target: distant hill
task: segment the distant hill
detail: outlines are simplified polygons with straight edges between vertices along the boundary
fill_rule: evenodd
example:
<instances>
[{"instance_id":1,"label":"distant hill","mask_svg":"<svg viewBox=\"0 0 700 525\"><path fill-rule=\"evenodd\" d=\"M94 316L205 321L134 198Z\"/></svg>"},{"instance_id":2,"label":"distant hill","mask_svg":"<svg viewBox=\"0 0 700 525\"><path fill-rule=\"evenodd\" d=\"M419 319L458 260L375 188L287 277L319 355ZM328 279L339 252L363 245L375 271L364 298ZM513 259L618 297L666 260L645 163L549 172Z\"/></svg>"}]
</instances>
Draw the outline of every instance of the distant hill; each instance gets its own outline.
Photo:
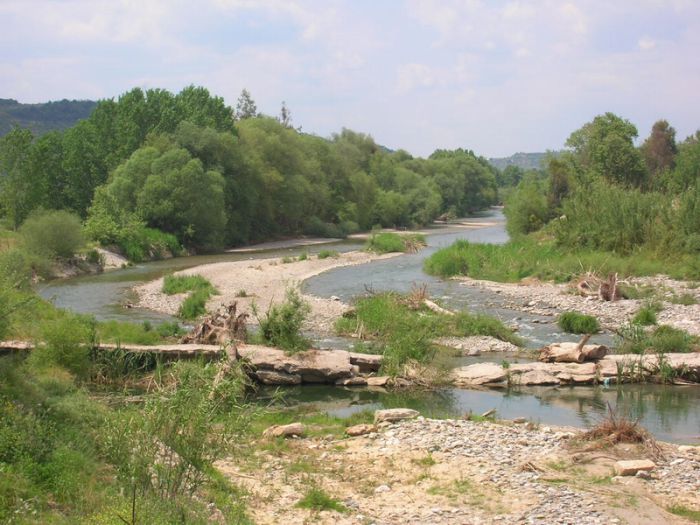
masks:
<instances>
[{"instance_id":1,"label":"distant hill","mask_svg":"<svg viewBox=\"0 0 700 525\"><path fill-rule=\"evenodd\" d=\"M72 126L79 120L87 118L98 103L88 100L64 100L33 104L24 104L12 99L0 99L0 136L5 135L16 125L30 129L36 136L54 130L62 130Z\"/></svg>"},{"instance_id":2,"label":"distant hill","mask_svg":"<svg viewBox=\"0 0 700 525\"><path fill-rule=\"evenodd\" d=\"M509 157L499 158L492 158L488 159L490 164L500 170L504 170L507 166L512 165L519 167L525 170L538 169L542 167L541 164L547 154L546 152L528 153L519 152L514 154ZM551 153L556 155L556 152L549 152Z\"/></svg>"}]
</instances>

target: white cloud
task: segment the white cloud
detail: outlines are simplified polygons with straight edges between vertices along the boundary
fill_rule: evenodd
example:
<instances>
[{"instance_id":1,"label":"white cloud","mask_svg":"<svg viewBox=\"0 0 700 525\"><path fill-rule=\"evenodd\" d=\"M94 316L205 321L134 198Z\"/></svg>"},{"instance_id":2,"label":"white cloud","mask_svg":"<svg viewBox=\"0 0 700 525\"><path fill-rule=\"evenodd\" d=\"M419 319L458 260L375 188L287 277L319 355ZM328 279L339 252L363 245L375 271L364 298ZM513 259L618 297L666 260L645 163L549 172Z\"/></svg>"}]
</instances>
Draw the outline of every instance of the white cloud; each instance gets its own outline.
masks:
<instances>
[{"instance_id":1,"label":"white cloud","mask_svg":"<svg viewBox=\"0 0 700 525\"><path fill-rule=\"evenodd\" d=\"M652 39L647 37L642 37L644 38L639 39L638 44L639 48L644 51L650 50L652 49L656 46L656 42Z\"/></svg>"}]
</instances>

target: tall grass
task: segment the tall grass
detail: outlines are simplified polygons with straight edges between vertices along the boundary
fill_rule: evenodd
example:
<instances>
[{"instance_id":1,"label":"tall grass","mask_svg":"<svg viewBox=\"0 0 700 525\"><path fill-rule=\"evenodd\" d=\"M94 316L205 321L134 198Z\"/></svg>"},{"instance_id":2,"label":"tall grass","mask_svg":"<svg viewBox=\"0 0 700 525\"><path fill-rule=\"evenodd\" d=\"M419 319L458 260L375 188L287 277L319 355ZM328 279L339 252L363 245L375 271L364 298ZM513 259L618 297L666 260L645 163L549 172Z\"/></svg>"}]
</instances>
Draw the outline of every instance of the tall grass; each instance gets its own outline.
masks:
<instances>
[{"instance_id":1,"label":"tall grass","mask_svg":"<svg viewBox=\"0 0 700 525\"><path fill-rule=\"evenodd\" d=\"M518 344L522 344L517 336L497 319L482 315L473 315L467 312L459 312L452 316L445 314L438 314L424 307L412 308L407 298L396 293L383 293L357 300L352 314L338 320L336 324L337 333L344 335L357 335L374 341L374 350L382 353L384 357L383 366L385 372L392 374L400 374L403 366L411 361L428 364L436 355L436 350L432 340L444 336L458 336L487 335Z\"/></svg>"},{"instance_id":2,"label":"tall grass","mask_svg":"<svg viewBox=\"0 0 700 525\"><path fill-rule=\"evenodd\" d=\"M257 317L260 329L257 335L258 339L261 343L281 348L289 352L296 352L308 349L311 342L301 334L302 325L310 310L310 305L302 300L298 292L291 288L286 291L286 297L283 303L270 306L265 315L260 315L256 307L253 312Z\"/></svg>"},{"instance_id":3,"label":"tall grass","mask_svg":"<svg viewBox=\"0 0 700 525\"><path fill-rule=\"evenodd\" d=\"M464 240L458 240L450 246L437 251L424 261L424 270L429 274L444 277L463 276L500 282L516 282L528 277L557 282L567 282L582 273L590 270L602 274L617 273L621 276L645 276L663 273L675 278L684 278L696 279L700 277L700 257L680 254L672 259L651 252L641 251L626 255L587 249L572 251L556 246L552 240L541 241L529 235L501 245L470 243Z\"/></svg>"}]
</instances>

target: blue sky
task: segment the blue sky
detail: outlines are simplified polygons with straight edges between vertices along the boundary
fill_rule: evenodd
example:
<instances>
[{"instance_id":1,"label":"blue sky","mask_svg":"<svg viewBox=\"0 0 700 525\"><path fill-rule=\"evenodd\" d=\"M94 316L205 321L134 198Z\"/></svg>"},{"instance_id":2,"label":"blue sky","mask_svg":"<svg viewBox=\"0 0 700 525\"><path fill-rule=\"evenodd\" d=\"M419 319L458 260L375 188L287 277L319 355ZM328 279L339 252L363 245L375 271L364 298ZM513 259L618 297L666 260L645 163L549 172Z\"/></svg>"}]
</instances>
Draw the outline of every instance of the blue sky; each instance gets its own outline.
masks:
<instances>
[{"instance_id":1,"label":"blue sky","mask_svg":"<svg viewBox=\"0 0 700 525\"><path fill-rule=\"evenodd\" d=\"M657 118L667 118L682 139L700 127L700 0L534 1L434 0L290 0L0 0L0 97L35 102L65 98L109 98L135 87L161 87L176 91L189 84L203 85L233 105L243 87L249 89L262 112L275 115L285 99L296 126L325 137L344 127L372 134L379 143L425 156L437 148L465 147L485 156L504 156L519 151L541 151L561 148L569 133L599 114L610 110L634 122L644 138Z\"/></svg>"}]
</instances>

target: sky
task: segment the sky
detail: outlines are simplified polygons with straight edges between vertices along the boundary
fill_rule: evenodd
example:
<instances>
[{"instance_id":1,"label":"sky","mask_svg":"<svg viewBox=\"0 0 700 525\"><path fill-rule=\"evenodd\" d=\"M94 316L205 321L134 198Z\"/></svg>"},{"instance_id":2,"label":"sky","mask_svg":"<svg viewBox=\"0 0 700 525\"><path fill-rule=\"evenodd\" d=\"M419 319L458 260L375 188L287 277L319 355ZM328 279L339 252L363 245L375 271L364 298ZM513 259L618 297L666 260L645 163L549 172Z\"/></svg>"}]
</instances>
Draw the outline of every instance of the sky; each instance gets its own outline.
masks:
<instances>
[{"instance_id":1,"label":"sky","mask_svg":"<svg viewBox=\"0 0 700 525\"><path fill-rule=\"evenodd\" d=\"M487 157L561 149L569 134L599 114L610 111L632 121L644 139L655 121L664 117L676 128L680 140L700 129L700 0L530 1L433 0L0 0L0 98L14 98L25 103L51 100L112 98L134 87L165 88L175 92L190 84L202 85L234 106L243 87L249 90L262 113L277 115L283 100L291 110L293 125L324 137L345 127L372 135L378 143L425 157L438 148L467 148Z\"/></svg>"}]
</instances>

